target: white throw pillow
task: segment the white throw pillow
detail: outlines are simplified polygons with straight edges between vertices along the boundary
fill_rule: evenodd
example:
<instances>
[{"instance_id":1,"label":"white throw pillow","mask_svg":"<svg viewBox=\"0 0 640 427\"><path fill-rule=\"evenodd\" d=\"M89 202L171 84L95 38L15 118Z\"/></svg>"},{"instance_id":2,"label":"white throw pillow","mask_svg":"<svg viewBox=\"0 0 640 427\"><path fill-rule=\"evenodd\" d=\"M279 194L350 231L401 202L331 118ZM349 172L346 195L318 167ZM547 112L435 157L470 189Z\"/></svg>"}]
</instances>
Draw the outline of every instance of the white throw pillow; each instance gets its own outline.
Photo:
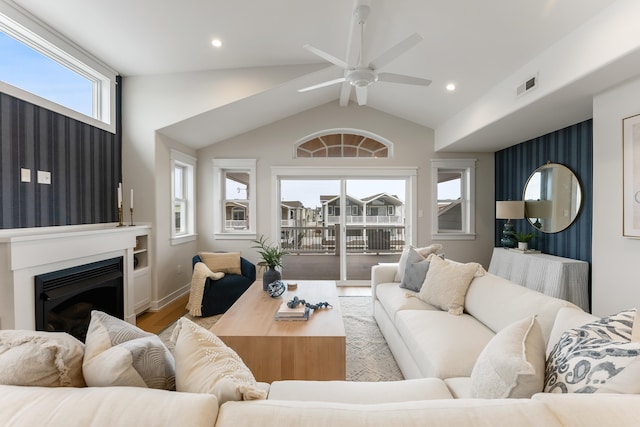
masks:
<instances>
[{"instance_id":1,"label":"white throw pillow","mask_svg":"<svg viewBox=\"0 0 640 427\"><path fill-rule=\"evenodd\" d=\"M85 383L82 371L82 365L84 350L84 344L74 337L66 333L60 332L28 331L24 330L0 330L0 384L26 386L59 387L84 387Z\"/></svg>"},{"instance_id":2,"label":"white throw pillow","mask_svg":"<svg viewBox=\"0 0 640 427\"><path fill-rule=\"evenodd\" d=\"M410 249L414 249L416 251L425 259L431 254L434 254L443 248L441 244L432 244L428 246L420 248L416 248L410 245L405 247L403 251L399 260L398 265L394 279L394 282L402 282Z\"/></svg>"},{"instance_id":3,"label":"white throw pillow","mask_svg":"<svg viewBox=\"0 0 640 427\"><path fill-rule=\"evenodd\" d=\"M636 309L630 309L564 332L547 359L544 392L569 393L640 393L640 344L637 340Z\"/></svg>"},{"instance_id":4,"label":"white throw pillow","mask_svg":"<svg viewBox=\"0 0 640 427\"><path fill-rule=\"evenodd\" d=\"M157 335L146 332L139 328L122 320L99 311L94 310L91 314L91 319L86 339L85 356L83 366L84 375L88 386L132 386L171 390L175 390L175 364L173 356Z\"/></svg>"},{"instance_id":5,"label":"white throw pillow","mask_svg":"<svg viewBox=\"0 0 640 427\"><path fill-rule=\"evenodd\" d=\"M534 316L516 322L498 332L487 345L477 359L471 374L471 397L488 399L499 398L529 398L534 394L543 391L545 370L545 343L541 328Z\"/></svg>"},{"instance_id":6,"label":"white throw pillow","mask_svg":"<svg viewBox=\"0 0 640 427\"><path fill-rule=\"evenodd\" d=\"M478 263L467 263L465 264L442 259L436 255L431 254L427 259L431 262L426 275L424 283L418 295L420 299L434 306L445 310L454 315L462 315L464 308L464 304L466 293L473 277L480 271L485 271Z\"/></svg>"},{"instance_id":7,"label":"white throw pillow","mask_svg":"<svg viewBox=\"0 0 640 427\"><path fill-rule=\"evenodd\" d=\"M224 344L216 335L182 316L178 321L171 337L171 341L175 344L174 353L176 361L176 391L203 393L215 394L221 406L225 401L266 399L266 391L259 388L252 373L235 351Z\"/></svg>"}]
</instances>

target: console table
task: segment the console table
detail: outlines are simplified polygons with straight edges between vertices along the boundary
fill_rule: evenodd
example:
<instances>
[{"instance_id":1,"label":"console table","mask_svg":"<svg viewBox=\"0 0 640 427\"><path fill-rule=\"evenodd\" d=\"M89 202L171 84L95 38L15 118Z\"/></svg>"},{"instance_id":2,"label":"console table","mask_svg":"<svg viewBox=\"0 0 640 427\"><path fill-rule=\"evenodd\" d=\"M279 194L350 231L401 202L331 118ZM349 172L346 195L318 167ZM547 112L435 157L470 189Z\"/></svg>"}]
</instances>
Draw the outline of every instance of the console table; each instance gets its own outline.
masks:
<instances>
[{"instance_id":1,"label":"console table","mask_svg":"<svg viewBox=\"0 0 640 427\"><path fill-rule=\"evenodd\" d=\"M498 247L494 249L489 268L489 272L547 295L572 302L589 313L589 294L588 290L589 264L584 261L537 253L522 253Z\"/></svg>"}]
</instances>

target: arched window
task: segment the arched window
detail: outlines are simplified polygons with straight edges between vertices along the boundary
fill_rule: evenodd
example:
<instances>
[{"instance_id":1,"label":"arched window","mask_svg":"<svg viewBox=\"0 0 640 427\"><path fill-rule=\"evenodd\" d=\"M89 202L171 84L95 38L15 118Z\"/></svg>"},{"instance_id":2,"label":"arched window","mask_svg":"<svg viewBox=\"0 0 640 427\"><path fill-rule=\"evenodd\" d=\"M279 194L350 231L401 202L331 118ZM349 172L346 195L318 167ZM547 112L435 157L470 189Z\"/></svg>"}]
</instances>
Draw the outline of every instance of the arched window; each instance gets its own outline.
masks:
<instances>
[{"instance_id":1,"label":"arched window","mask_svg":"<svg viewBox=\"0 0 640 427\"><path fill-rule=\"evenodd\" d=\"M337 131L333 130L311 135L297 142L295 148L295 158L389 158L392 144L375 135L363 132L347 131Z\"/></svg>"}]
</instances>

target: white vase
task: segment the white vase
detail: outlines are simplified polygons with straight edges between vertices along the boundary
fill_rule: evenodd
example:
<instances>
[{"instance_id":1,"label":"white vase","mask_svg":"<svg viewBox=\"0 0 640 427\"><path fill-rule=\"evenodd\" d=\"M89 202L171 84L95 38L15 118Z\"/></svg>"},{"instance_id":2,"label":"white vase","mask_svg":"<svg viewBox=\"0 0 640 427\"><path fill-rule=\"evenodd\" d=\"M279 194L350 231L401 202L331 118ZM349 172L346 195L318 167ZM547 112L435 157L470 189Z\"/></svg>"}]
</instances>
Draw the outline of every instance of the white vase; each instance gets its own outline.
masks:
<instances>
[{"instance_id":1,"label":"white vase","mask_svg":"<svg viewBox=\"0 0 640 427\"><path fill-rule=\"evenodd\" d=\"M528 249L528 242L518 242L518 249L527 251L526 250Z\"/></svg>"}]
</instances>

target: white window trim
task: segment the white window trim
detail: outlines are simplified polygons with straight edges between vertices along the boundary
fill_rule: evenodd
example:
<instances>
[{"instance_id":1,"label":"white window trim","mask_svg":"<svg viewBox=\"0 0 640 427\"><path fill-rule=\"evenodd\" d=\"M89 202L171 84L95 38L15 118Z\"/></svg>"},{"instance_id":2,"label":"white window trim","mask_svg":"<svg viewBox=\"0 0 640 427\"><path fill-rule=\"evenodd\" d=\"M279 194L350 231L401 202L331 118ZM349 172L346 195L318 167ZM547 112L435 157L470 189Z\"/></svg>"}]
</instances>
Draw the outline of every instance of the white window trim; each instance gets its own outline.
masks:
<instances>
[{"instance_id":1,"label":"white window trim","mask_svg":"<svg viewBox=\"0 0 640 427\"><path fill-rule=\"evenodd\" d=\"M94 82L93 105L93 117L81 113L4 82L0 81L0 91L23 100L112 133L116 133L116 71L112 69L72 42L56 32L33 19L25 12L5 2L0 1L0 30L6 33L64 66Z\"/></svg>"},{"instance_id":2,"label":"white window trim","mask_svg":"<svg viewBox=\"0 0 640 427\"><path fill-rule=\"evenodd\" d=\"M213 159L213 187L214 239L243 239L252 240L257 238L256 225L257 200L256 199L257 188L256 183L256 159ZM225 171L243 171L249 174L249 193L248 197L249 205L249 229L245 231L225 231L223 226L224 216L223 202L224 198L224 175Z\"/></svg>"},{"instance_id":3,"label":"white window trim","mask_svg":"<svg viewBox=\"0 0 640 427\"><path fill-rule=\"evenodd\" d=\"M195 241L197 237L196 228L196 215L195 217L196 205L195 197L196 191L196 167L197 159L181 152L171 149L170 153L171 187L170 191L171 195L170 200L170 224L171 234L170 245L177 245L189 242ZM187 232L182 234L176 234L174 212L175 190L175 170L176 164L185 166L187 174L183 178L186 185L186 216L185 221Z\"/></svg>"},{"instance_id":4,"label":"white window trim","mask_svg":"<svg viewBox=\"0 0 640 427\"><path fill-rule=\"evenodd\" d=\"M475 179L476 159L433 159L431 179L432 183L432 201L431 205L432 233L432 240L475 240L476 236L475 229ZM463 188L463 211L467 214L463 216L463 231L438 232L438 211L437 207L438 203L438 169L453 169L460 170L464 175L465 188Z\"/></svg>"}]
</instances>

